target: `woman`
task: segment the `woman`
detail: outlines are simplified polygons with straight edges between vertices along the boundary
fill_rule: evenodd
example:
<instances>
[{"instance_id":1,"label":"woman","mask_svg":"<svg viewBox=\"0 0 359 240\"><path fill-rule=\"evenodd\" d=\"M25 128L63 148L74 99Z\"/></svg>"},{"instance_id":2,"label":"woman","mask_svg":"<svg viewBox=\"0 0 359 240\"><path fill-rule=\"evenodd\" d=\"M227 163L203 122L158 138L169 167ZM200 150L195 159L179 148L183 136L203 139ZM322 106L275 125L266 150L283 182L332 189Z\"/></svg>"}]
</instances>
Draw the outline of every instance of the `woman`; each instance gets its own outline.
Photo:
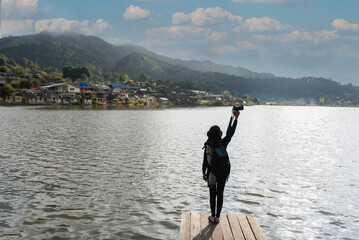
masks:
<instances>
[{"instance_id":1,"label":"woman","mask_svg":"<svg viewBox=\"0 0 359 240\"><path fill-rule=\"evenodd\" d=\"M222 132L218 126L212 126L207 133L208 139L205 145L204 157L203 162L202 169L203 175L203 179L208 182L210 192L210 196L211 216L209 216L209 221L213 223L219 223L220 214L222 209L223 201L223 195L225 184L228 178L229 174L229 168L227 173L225 176L216 174L217 176L213 173L215 169L211 166L209 158L211 158L211 148L217 148L217 147L226 149L231 139L235 132L237 122L240 112L238 111L234 115L235 119L232 124L233 117L230 118L230 121L227 130L226 135L222 140ZM217 213L216 210L216 197L217 199ZM229 159L228 162L229 165Z\"/></svg>"}]
</instances>

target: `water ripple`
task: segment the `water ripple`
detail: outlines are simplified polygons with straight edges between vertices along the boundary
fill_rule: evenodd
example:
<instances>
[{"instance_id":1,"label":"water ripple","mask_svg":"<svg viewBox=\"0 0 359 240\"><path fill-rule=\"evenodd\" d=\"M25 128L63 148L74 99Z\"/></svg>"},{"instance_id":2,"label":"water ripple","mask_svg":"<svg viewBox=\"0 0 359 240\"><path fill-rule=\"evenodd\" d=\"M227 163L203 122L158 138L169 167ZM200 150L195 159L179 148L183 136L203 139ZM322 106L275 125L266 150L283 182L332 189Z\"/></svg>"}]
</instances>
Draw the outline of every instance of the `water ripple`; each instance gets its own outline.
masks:
<instances>
[{"instance_id":1,"label":"water ripple","mask_svg":"<svg viewBox=\"0 0 359 240\"><path fill-rule=\"evenodd\" d=\"M225 129L228 120L229 108L214 108L123 111L81 111L63 108L56 109L22 107L16 108L0 107L0 212L0 239L178 239L181 210L209 211L208 188L201 178L202 148L207 130L215 123ZM268 239L358 239L359 220L358 189L359 150L351 144L357 140L359 109L302 107L270 107L258 106L247 108L241 115L237 131L228 148L233 170L225 190L224 212L232 212L256 215Z\"/></svg>"}]
</instances>

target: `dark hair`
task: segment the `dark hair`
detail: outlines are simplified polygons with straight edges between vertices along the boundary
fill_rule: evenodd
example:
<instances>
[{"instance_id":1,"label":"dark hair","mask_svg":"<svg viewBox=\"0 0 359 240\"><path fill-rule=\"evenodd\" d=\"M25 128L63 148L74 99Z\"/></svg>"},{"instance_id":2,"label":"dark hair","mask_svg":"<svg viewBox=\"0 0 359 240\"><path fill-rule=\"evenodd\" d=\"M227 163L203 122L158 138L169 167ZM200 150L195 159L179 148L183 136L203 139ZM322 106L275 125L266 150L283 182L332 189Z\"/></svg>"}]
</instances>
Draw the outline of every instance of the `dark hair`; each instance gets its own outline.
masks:
<instances>
[{"instance_id":1,"label":"dark hair","mask_svg":"<svg viewBox=\"0 0 359 240\"><path fill-rule=\"evenodd\" d=\"M210 142L214 144L219 144L219 143L221 139L221 131L219 127L220 126L215 125L211 127L207 133L208 138L207 142Z\"/></svg>"}]
</instances>

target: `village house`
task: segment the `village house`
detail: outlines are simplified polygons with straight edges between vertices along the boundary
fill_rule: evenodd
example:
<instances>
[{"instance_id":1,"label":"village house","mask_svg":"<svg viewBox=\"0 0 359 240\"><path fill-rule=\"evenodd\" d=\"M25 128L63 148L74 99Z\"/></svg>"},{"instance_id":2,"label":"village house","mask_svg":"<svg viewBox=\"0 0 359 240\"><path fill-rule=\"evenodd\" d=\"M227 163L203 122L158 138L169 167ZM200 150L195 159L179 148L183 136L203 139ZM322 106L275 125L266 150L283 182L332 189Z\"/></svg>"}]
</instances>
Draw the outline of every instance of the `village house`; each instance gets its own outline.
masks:
<instances>
[{"instance_id":1,"label":"village house","mask_svg":"<svg viewBox=\"0 0 359 240\"><path fill-rule=\"evenodd\" d=\"M65 93L74 94L79 93L81 92L81 88L75 84L69 83L57 83L55 84L44 86L41 88L49 91L53 91L57 93Z\"/></svg>"},{"instance_id":2,"label":"village house","mask_svg":"<svg viewBox=\"0 0 359 240\"><path fill-rule=\"evenodd\" d=\"M223 96L221 95L208 95L204 97L204 99L212 101L221 101L223 100Z\"/></svg>"},{"instance_id":3,"label":"village house","mask_svg":"<svg viewBox=\"0 0 359 240\"><path fill-rule=\"evenodd\" d=\"M5 103L12 104L22 104L23 102L23 98L22 93L16 93L14 96L6 97L4 100Z\"/></svg>"},{"instance_id":4,"label":"village house","mask_svg":"<svg viewBox=\"0 0 359 240\"><path fill-rule=\"evenodd\" d=\"M55 93L48 93L47 96L47 102L52 103L58 103L58 104L62 103L62 100L59 94Z\"/></svg>"},{"instance_id":5,"label":"village house","mask_svg":"<svg viewBox=\"0 0 359 240\"><path fill-rule=\"evenodd\" d=\"M46 104L47 102L47 96L42 90L34 89L28 89L24 91L24 95L25 103L28 104Z\"/></svg>"},{"instance_id":6,"label":"village house","mask_svg":"<svg viewBox=\"0 0 359 240\"><path fill-rule=\"evenodd\" d=\"M118 83L113 83L107 86L112 90L113 93L117 93L129 90L130 89L126 86L122 84Z\"/></svg>"},{"instance_id":7,"label":"village house","mask_svg":"<svg viewBox=\"0 0 359 240\"><path fill-rule=\"evenodd\" d=\"M162 98L159 98L160 102L167 104L169 101L169 99L164 97L160 97Z\"/></svg>"},{"instance_id":8,"label":"village house","mask_svg":"<svg viewBox=\"0 0 359 240\"><path fill-rule=\"evenodd\" d=\"M156 98L152 96L151 96L147 98L147 103L155 103L156 102Z\"/></svg>"},{"instance_id":9,"label":"village house","mask_svg":"<svg viewBox=\"0 0 359 240\"><path fill-rule=\"evenodd\" d=\"M82 83L78 85L80 87L81 91L81 93L85 93L85 94L87 93L91 93L93 89L91 86L86 83Z\"/></svg>"},{"instance_id":10,"label":"village house","mask_svg":"<svg viewBox=\"0 0 359 240\"><path fill-rule=\"evenodd\" d=\"M37 97L34 93L30 92L26 92L24 95L26 104L32 104L30 105L37 104L38 104L37 102L38 98ZM43 100L42 102L44 102Z\"/></svg>"},{"instance_id":11,"label":"village house","mask_svg":"<svg viewBox=\"0 0 359 240\"><path fill-rule=\"evenodd\" d=\"M107 94L106 98L112 91L112 90L109 86L105 85L96 85L92 87L94 88L93 89L96 94L102 94L106 95Z\"/></svg>"}]
</instances>

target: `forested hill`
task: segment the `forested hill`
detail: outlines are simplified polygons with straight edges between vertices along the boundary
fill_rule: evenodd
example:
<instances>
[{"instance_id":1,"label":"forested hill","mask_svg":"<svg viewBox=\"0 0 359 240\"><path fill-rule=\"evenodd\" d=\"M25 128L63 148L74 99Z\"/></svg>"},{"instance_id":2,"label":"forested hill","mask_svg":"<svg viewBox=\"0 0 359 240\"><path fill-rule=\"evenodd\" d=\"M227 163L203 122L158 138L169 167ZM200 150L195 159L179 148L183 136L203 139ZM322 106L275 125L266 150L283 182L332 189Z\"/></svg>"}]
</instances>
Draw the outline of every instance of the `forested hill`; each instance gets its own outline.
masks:
<instances>
[{"instance_id":1,"label":"forested hill","mask_svg":"<svg viewBox=\"0 0 359 240\"><path fill-rule=\"evenodd\" d=\"M24 57L39 64L41 68L54 67L61 71L64 65L85 66L90 66L95 72L100 73L112 72L114 67L119 60L125 56L134 52L146 52L144 48L130 46L118 47L112 45L97 37L80 35L75 33L68 33L58 34L46 32L43 32L38 34L16 37L8 37L0 39L0 51L10 58L14 59L18 63Z\"/></svg>"},{"instance_id":2,"label":"forested hill","mask_svg":"<svg viewBox=\"0 0 359 240\"><path fill-rule=\"evenodd\" d=\"M193 87L198 87L210 91L217 92L221 92L228 89L233 95L239 96L244 94L248 94L268 100L272 98L276 99L283 98L291 99L304 98L312 98L317 99L324 97L333 99L337 97L351 96L352 101L357 101L356 99L359 95L359 87L353 86L352 84L344 85L329 79L321 78L305 77L297 79L279 77L265 78L251 78L241 77L215 72L204 72L194 71L182 66L162 61L150 56L139 54L133 54L125 57L116 65L116 69L123 71L137 79L140 72L146 73L150 78L155 79L174 80L183 84L193 85Z\"/></svg>"},{"instance_id":3,"label":"forested hill","mask_svg":"<svg viewBox=\"0 0 359 240\"><path fill-rule=\"evenodd\" d=\"M222 65L207 61L181 60L159 55L140 46L128 45L114 46L97 37L91 36L86 36L70 32L59 34L47 32L42 32L38 34L14 37L8 37L0 39L0 52L20 63L23 56L38 63L42 68L53 67L60 69L65 65L69 64L81 66L85 65L92 66L97 72L105 72L112 71L117 62L129 54L138 53L147 55L163 61L177 65L181 65L196 71L206 72L208 71L226 73L231 75L256 78L261 78L274 77L274 74L264 73L258 73L244 68Z\"/></svg>"},{"instance_id":4,"label":"forested hill","mask_svg":"<svg viewBox=\"0 0 359 240\"><path fill-rule=\"evenodd\" d=\"M16 37L8 37L0 39L0 52L20 63L24 57L40 65L42 69L50 67L57 68L60 72L66 64L78 67L85 66L90 67L96 76L108 75L112 73L128 74L130 78L138 80L141 74L145 74L151 79L160 79L187 84L189 88L198 88L217 93L228 89L235 97L246 93L263 99L300 98L313 98L317 100L321 97L348 99L356 100L359 94L359 88L350 84L344 85L329 79L307 77L299 79L283 78L268 74L256 73L243 68L220 65L205 61L185 61L162 56L138 46L114 46L97 37L69 33L57 34L45 32L39 34Z\"/></svg>"}]
</instances>

